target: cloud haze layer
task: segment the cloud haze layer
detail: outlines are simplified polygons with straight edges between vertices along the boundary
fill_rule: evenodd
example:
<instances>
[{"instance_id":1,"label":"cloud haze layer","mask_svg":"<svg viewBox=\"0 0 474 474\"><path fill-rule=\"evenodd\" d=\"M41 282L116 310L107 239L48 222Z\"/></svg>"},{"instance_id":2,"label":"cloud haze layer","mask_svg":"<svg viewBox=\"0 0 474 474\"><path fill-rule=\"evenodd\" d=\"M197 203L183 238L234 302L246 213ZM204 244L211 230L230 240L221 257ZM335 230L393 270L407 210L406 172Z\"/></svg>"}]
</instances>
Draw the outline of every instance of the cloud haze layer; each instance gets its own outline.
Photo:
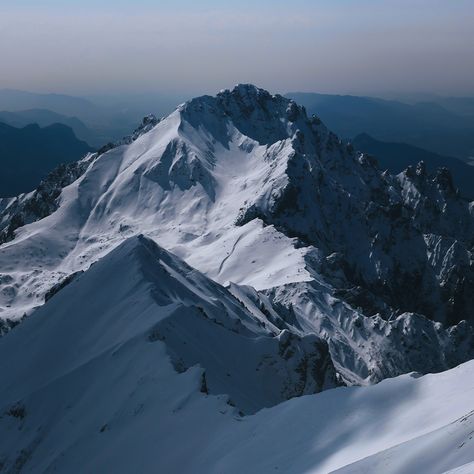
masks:
<instances>
[{"instance_id":1,"label":"cloud haze layer","mask_svg":"<svg viewBox=\"0 0 474 474\"><path fill-rule=\"evenodd\" d=\"M134 91L209 92L241 82L252 82L276 91L301 90L340 93L371 94L425 92L453 95L474 95L474 2L467 0L448 1L444 0L299 0L289 3L278 0L254 2L244 1L137 1L30 1L4 2L0 1L0 56L2 72L0 87L71 93L130 92Z\"/></svg>"}]
</instances>

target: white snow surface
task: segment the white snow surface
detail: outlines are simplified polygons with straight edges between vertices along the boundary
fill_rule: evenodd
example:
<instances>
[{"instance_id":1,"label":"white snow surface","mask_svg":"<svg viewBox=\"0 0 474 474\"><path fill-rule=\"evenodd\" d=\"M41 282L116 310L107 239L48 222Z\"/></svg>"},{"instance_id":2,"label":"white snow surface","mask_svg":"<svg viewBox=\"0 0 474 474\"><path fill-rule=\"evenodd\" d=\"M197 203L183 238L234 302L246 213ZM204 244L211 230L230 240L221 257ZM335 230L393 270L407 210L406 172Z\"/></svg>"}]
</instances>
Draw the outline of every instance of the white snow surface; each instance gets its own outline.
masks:
<instances>
[{"instance_id":1,"label":"white snow surface","mask_svg":"<svg viewBox=\"0 0 474 474\"><path fill-rule=\"evenodd\" d=\"M474 471L474 462L470 462L464 465L445 472L444 474L472 474Z\"/></svg>"},{"instance_id":2,"label":"white snow surface","mask_svg":"<svg viewBox=\"0 0 474 474\"><path fill-rule=\"evenodd\" d=\"M356 153L295 103L247 84L211 97L205 96L190 101L162 120L147 116L137 131L102 154L90 155L65 177L53 175L47 188L51 194L42 199L42 190L15 200L0 201L0 209L7 205L12 212L3 213L1 225L6 226L16 210L28 224L16 228L12 239L0 244L0 333L44 303L50 289L71 275L87 269L128 238L143 233L215 281L231 287L234 295L263 320L271 314L271 324L301 337L314 333L328 341L335 369L347 384L367 384L414 370L425 373L450 368L473 356L472 329L465 323L448 329L440 323L450 317L453 324L463 317L469 318L472 263L473 207L458 199L445 172L429 180L421 168L396 177L381 173L367 156ZM72 183L62 189L61 182Z\"/></svg>"},{"instance_id":3,"label":"white snow surface","mask_svg":"<svg viewBox=\"0 0 474 474\"><path fill-rule=\"evenodd\" d=\"M0 320L25 320L0 340L0 472L53 472L276 473L342 473L433 474L473 472L474 362L468 362L447 372L421 377L413 373L390 379L394 375L419 370L425 373L444 370L472 357L472 328L454 314L448 315L459 325L443 328L448 317L442 298L445 292L469 308L469 292L457 280L472 270L474 206L459 199L446 171L428 179L422 166L395 177L380 173L367 156L357 154L294 103L246 84L212 97L193 99L160 121L149 117L135 133L101 154L88 155L58 198L45 199L43 208L52 213L34 223L34 211L0 248ZM395 292L395 305L417 297L421 308L432 308L432 319L406 310L394 312L370 290L379 283ZM0 211L22 208L30 197L21 195L17 200L0 200ZM44 303L49 290L69 277L73 280ZM335 388L341 383L364 385L384 380L376 386ZM344 275L343 266L357 274L356 285ZM2 213L2 226L12 216ZM52 182L53 191L64 185Z\"/></svg>"},{"instance_id":4,"label":"white snow surface","mask_svg":"<svg viewBox=\"0 0 474 474\"><path fill-rule=\"evenodd\" d=\"M344 473L439 474L474 461L472 414L474 407L474 361L443 373L423 376L408 374L368 387L342 387L289 400L246 416L239 414L240 406L251 407L275 392L279 382L292 377L291 360L277 356L279 344L286 335L246 310L226 290L141 236L127 241L63 289L34 314L0 340L0 440L0 459L5 472L129 473L150 472L203 474L327 473L339 470ZM293 348L304 349L304 340L297 340ZM258 376L252 375L256 368L262 371Z\"/></svg>"},{"instance_id":5,"label":"white snow surface","mask_svg":"<svg viewBox=\"0 0 474 474\"><path fill-rule=\"evenodd\" d=\"M62 191L60 208L50 216L21 228L14 239L0 248L0 267L4 283L0 295L0 318L16 319L42 303L45 292L54 284L70 273L87 268L125 239L136 234L143 233L217 281L248 284L260 289L291 282L310 280L303 258L309 249L295 249L292 239L257 220L240 227L234 225L240 209L247 202L262 194L262 181L268 181L268 193L277 180L284 180L287 157L291 151L290 140L282 140L269 148L241 134L229 120L218 126L224 128L222 142L218 141L204 129L196 129L188 123L195 113L193 103L182 106L148 132L130 144L117 147L98 157L82 177Z\"/></svg>"}]
</instances>

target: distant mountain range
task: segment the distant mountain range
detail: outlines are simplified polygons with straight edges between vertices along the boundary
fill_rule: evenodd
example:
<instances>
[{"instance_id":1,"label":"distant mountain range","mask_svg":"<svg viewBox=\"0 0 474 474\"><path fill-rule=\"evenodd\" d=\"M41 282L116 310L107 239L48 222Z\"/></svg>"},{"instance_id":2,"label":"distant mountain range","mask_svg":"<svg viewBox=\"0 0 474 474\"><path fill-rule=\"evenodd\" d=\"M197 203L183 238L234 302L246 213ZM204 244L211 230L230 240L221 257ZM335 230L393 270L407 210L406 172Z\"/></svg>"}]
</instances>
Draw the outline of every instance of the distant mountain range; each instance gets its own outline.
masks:
<instances>
[{"instance_id":1,"label":"distant mountain range","mask_svg":"<svg viewBox=\"0 0 474 474\"><path fill-rule=\"evenodd\" d=\"M474 168L464 165L474 154L474 98L450 98L426 97L423 102L410 104L397 101L366 97L293 92L286 95L306 107L309 114L314 113L340 135L352 141L355 147L376 157L381 167L395 174L423 159L429 171L441 166L446 166L452 171L456 184L464 196L474 198L472 187ZM149 112L156 112L158 116L170 112L175 98L157 95L143 94L127 98L89 99L59 94L41 94L3 88L0 92L0 121L13 127L23 128L32 123L44 128L58 123L70 127L78 139L98 149L108 143L121 139L138 122L138 118ZM68 154L62 159L56 150L40 168L21 173L25 180L22 186L14 179L4 173L1 195L34 188L39 182L33 180L50 168L50 163L69 162L72 157L78 158L85 149L84 144L73 143L72 139ZM22 133L9 134L9 150L25 150L24 133L31 133L31 128ZM45 144L38 148L37 160L44 160ZM13 147L13 136L21 141L17 148Z\"/></svg>"},{"instance_id":2,"label":"distant mountain range","mask_svg":"<svg viewBox=\"0 0 474 474\"><path fill-rule=\"evenodd\" d=\"M172 110L175 98L169 97L139 95L131 97L127 100L113 99L103 99L97 103L87 99L59 94L43 94L0 88L0 163L2 170L0 177L0 197L6 197L33 190L45 176L57 166L77 160L93 149L99 149L112 142L116 142L130 132L144 115L154 110L164 114Z\"/></svg>"},{"instance_id":3,"label":"distant mountain range","mask_svg":"<svg viewBox=\"0 0 474 474\"><path fill-rule=\"evenodd\" d=\"M362 133L367 133L378 140L407 143L443 155L466 159L474 155L474 108L472 99L440 99L439 103L431 102L423 102L411 104L368 97L295 92L286 94L298 103L305 106L309 114L315 114L340 136L351 139Z\"/></svg>"},{"instance_id":4,"label":"distant mountain range","mask_svg":"<svg viewBox=\"0 0 474 474\"><path fill-rule=\"evenodd\" d=\"M387 170L393 174L398 174L410 166L415 167L422 160L425 164L428 172L434 172L438 168L447 167L451 172L455 183L462 195L471 200L474 200L474 167L459 159L455 158L442 156L414 146L402 143L384 142L375 139L367 134L360 134L353 139L352 143L356 149L374 156L382 170Z\"/></svg>"},{"instance_id":5,"label":"distant mountain range","mask_svg":"<svg viewBox=\"0 0 474 474\"><path fill-rule=\"evenodd\" d=\"M80 120L76 117L70 117L45 109L29 109L14 112L8 111L0 111L0 122L10 125L14 127L21 128L31 124L36 124L43 128L55 124L62 124L71 128L76 136L81 140L85 141L90 145L99 147L103 145L109 137L101 135L98 131L89 128Z\"/></svg>"},{"instance_id":6,"label":"distant mountain range","mask_svg":"<svg viewBox=\"0 0 474 474\"><path fill-rule=\"evenodd\" d=\"M357 96L293 92L286 95L305 107L310 114L315 114L341 137L351 139L364 132L380 141L403 142L445 156L451 156L466 160L474 156L474 98L449 98L430 96L423 97L423 102L406 103L401 101ZM0 88L0 121L19 127L35 122L44 127L56 122L70 126L79 138L98 148L105 144L119 139L130 132L144 115L152 113L159 117L166 115L171 112L176 104L185 100L186 96L174 96L156 93L145 93L119 96L82 98L61 94L45 94Z\"/></svg>"},{"instance_id":7,"label":"distant mountain range","mask_svg":"<svg viewBox=\"0 0 474 474\"><path fill-rule=\"evenodd\" d=\"M91 145L98 147L121 138L129 132L143 116L153 112L159 116L168 114L183 98L166 95L154 94L143 94L113 97L98 97L93 100L61 94L44 94L8 89L0 89L0 114L0 121L16 126L23 126L29 123L38 123L41 127L55 123L60 123L70 126L79 138L85 140Z\"/></svg>"},{"instance_id":8,"label":"distant mountain range","mask_svg":"<svg viewBox=\"0 0 474 474\"><path fill-rule=\"evenodd\" d=\"M93 120L102 113L99 107L86 99L72 96L57 94L43 94L11 89L0 89L0 107L2 110L17 111L32 109L47 109L63 115L70 116L84 117Z\"/></svg>"},{"instance_id":9,"label":"distant mountain range","mask_svg":"<svg viewBox=\"0 0 474 474\"><path fill-rule=\"evenodd\" d=\"M0 174L0 197L7 197L30 191L37 187L41 179L47 175L50 171L61 163L76 161L92 149L87 143L78 139L71 128L64 125L56 123L43 128L36 124L30 124L20 129L0 122L0 155L2 172Z\"/></svg>"}]
</instances>

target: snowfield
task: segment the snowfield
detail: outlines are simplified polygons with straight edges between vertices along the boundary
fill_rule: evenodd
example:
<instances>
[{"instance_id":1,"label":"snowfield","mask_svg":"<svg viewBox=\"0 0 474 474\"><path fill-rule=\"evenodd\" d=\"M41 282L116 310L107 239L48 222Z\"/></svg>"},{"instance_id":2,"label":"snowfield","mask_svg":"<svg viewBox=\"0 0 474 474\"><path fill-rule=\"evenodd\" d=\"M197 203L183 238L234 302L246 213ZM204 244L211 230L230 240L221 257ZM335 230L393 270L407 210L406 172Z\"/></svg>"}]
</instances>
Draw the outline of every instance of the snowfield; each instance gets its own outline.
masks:
<instances>
[{"instance_id":1,"label":"snowfield","mask_svg":"<svg viewBox=\"0 0 474 474\"><path fill-rule=\"evenodd\" d=\"M328 388L335 385L334 371L321 343L313 340L288 340L244 309L226 290L143 237L131 238L51 298L41 309L0 340L0 372L3 376L0 391L0 458L4 472L113 472L220 473L327 472L441 473L474 460L473 420L474 366L473 361L441 374L421 376L409 374L368 387L342 387L285 401L273 397L300 383L299 374L292 369L300 364L299 353L313 349L317 366L327 368L313 379L308 371L303 389L313 392L318 381Z\"/></svg>"}]
</instances>

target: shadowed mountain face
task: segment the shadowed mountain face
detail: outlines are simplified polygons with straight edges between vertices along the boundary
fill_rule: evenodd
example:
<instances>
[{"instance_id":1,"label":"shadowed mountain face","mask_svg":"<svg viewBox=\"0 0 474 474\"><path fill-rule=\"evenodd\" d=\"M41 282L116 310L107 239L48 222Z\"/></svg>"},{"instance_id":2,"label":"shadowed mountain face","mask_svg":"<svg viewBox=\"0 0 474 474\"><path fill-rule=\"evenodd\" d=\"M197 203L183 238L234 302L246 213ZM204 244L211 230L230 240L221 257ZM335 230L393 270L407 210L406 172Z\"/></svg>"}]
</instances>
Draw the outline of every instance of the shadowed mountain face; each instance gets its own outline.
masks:
<instances>
[{"instance_id":1,"label":"shadowed mountain face","mask_svg":"<svg viewBox=\"0 0 474 474\"><path fill-rule=\"evenodd\" d=\"M463 196L474 201L474 167L467 164L463 161L455 158L442 156L417 147L402 143L385 142L377 140L366 134L360 134L353 139L352 143L357 150L374 156L382 170L387 170L391 173L398 174L410 166L416 167L419 162L424 161L428 172L435 172L437 168L447 167L450 170L456 185Z\"/></svg>"},{"instance_id":2,"label":"shadowed mountain face","mask_svg":"<svg viewBox=\"0 0 474 474\"><path fill-rule=\"evenodd\" d=\"M50 171L61 163L68 163L79 159L92 149L87 143L77 139L72 130L64 125L56 124L41 128L34 123L23 128L16 128L0 122L0 159L2 170L0 177L0 197L8 197L33 190Z\"/></svg>"},{"instance_id":3,"label":"shadowed mountain face","mask_svg":"<svg viewBox=\"0 0 474 474\"><path fill-rule=\"evenodd\" d=\"M426 149L438 154L465 159L474 155L474 114L470 113L470 103L468 99L463 102L464 110L458 100L453 106L451 102L444 101L443 105L432 102L422 102L411 105L400 102L367 97L332 95L294 92L286 95L307 108L308 113L317 115L327 126L341 137L352 138L362 133L366 133L379 140L386 141L403 142Z\"/></svg>"}]
</instances>

